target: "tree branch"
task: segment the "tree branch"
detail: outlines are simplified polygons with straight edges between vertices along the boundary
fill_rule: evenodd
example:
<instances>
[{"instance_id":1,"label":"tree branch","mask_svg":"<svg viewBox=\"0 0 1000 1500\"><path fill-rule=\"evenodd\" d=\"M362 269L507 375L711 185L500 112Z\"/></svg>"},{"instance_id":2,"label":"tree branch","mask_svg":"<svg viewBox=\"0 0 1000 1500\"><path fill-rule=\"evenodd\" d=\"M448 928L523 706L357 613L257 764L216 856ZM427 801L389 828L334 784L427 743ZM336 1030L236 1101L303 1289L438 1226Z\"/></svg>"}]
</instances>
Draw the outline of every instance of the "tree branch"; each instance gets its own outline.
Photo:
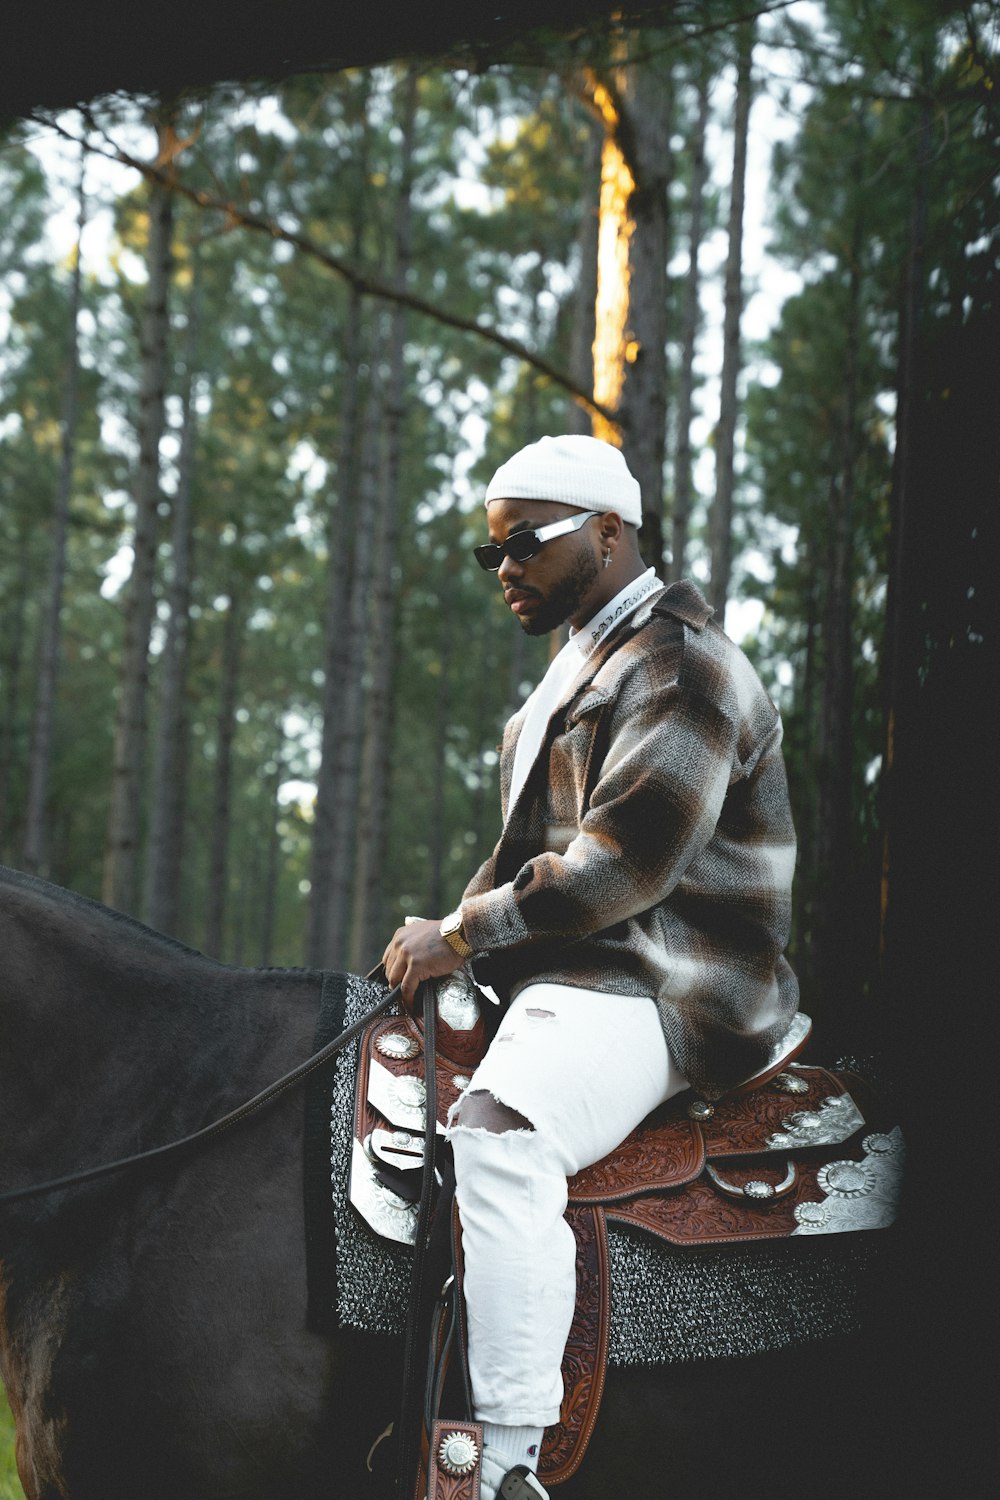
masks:
<instances>
[{"instance_id":1,"label":"tree branch","mask_svg":"<svg viewBox=\"0 0 1000 1500\"><path fill-rule=\"evenodd\" d=\"M325 249L303 234L285 228L275 220L243 209L233 202L188 186L179 179L173 161L164 170L154 163L142 161L109 139L109 150L102 150L91 143L88 149L136 170L149 181L159 184L189 200L205 211L216 211L225 215L228 222L284 242L318 261L346 281L360 293L403 305L412 311L459 331L474 334L536 369L565 391L583 407L613 423L617 421L616 414L596 401L557 367L519 342L484 323L452 313L392 284ZM69 141L82 144L71 132L51 118L34 115L34 119L52 129ZM89 120L93 130L104 135L96 121Z\"/></svg>"}]
</instances>

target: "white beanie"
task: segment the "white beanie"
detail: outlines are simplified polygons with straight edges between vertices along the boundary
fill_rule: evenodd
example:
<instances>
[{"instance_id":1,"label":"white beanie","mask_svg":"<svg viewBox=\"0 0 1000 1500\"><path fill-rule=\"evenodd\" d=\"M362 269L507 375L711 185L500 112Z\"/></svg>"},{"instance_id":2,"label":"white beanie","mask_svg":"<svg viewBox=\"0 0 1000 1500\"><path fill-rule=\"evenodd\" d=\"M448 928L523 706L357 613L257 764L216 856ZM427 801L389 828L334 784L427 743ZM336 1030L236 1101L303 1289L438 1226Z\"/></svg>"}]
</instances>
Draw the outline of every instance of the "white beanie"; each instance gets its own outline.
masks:
<instances>
[{"instance_id":1,"label":"white beanie","mask_svg":"<svg viewBox=\"0 0 1000 1500\"><path fill-rule=\"evenodd\" d=\"M520 450L496 471L486 491L485 505L496 499L530 499L558 502L596 512L616 511L627 524L640 527L642 521L640 487L628 468L620 450L605 441L582 435L545 436Z\"/></svg>"}]
</instances>

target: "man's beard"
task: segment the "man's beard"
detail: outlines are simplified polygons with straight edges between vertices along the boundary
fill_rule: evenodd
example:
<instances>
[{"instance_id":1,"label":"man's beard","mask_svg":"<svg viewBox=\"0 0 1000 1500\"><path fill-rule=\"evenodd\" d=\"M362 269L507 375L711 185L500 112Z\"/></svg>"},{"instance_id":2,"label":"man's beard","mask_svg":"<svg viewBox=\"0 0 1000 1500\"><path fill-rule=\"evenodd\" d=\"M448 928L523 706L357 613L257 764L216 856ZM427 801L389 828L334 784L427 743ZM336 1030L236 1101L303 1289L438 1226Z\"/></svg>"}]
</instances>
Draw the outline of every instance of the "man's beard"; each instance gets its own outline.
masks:
<instances>
[{"instance_id":1,"label":"man's beard","mask_svg":"<svg viewBox=\"0 0 1000 1500\"><path fill-rule=\"evenodd\" d=\"M569 617L576 613L583 599L599 576L599 567L592 551L588 548L581 550L571 570L554 585L547 596L542 596L538 591L528 588L523 591L541 600L538 608L532 617L521 622L523 631L530 636L544 635L564 624Z\"/></svg>"}]
</instances>

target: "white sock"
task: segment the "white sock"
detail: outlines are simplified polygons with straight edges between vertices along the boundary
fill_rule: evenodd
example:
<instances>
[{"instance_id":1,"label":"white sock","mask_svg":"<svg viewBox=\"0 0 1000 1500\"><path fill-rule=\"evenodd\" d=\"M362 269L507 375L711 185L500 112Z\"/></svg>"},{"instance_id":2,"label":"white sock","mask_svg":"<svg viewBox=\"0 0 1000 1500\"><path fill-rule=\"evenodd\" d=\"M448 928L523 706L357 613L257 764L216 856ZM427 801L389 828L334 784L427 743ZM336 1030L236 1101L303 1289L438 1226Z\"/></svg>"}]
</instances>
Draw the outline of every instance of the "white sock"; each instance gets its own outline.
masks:
<instances>
[{"instance_id":1,"label":"white sock","mask_svg":"<svg viewBox=\"0 0 1000 1500\"><path fill-rule=\"evenodd\" d=\"M490 1450L495 1458L507 1459L507 1470L517 1465L524 1465L533 1473L537 1472L544 1427L510 1426L489 1422L483 1422L484 1447Z\"/></svg>"}]
</instances>

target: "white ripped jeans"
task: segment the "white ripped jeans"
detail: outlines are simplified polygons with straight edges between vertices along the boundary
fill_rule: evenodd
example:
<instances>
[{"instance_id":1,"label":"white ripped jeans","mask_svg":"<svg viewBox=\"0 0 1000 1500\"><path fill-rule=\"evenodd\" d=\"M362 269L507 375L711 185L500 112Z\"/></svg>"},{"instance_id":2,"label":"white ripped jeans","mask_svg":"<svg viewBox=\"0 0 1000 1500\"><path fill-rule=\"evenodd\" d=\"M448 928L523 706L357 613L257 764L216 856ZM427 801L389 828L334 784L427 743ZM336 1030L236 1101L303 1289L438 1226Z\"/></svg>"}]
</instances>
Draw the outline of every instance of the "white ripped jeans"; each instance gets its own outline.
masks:
<instances>
[{"instance_id":1,"label":"white ripped jeans","mask_svg":"<svg viewBox=\"0 0 1000 1500\"><path fill-rule=\"evenodd\" d=\"M454 1106L448 1134L453 1146L464 1249L470 1374L476 1418L505 1425L546 1427L557 1422L562 1394L561 1364L575 1304L575 1240L566 1219L567 1177L607 1155L655 1107L688 1085L671 1062L653 1000L536 983L523 990L511 1005L490 1048L462 1098L483 1090L530 1122L531 1127L497 1132L461 1124L462 1099Z\"/></svg>"}]
</instances>

